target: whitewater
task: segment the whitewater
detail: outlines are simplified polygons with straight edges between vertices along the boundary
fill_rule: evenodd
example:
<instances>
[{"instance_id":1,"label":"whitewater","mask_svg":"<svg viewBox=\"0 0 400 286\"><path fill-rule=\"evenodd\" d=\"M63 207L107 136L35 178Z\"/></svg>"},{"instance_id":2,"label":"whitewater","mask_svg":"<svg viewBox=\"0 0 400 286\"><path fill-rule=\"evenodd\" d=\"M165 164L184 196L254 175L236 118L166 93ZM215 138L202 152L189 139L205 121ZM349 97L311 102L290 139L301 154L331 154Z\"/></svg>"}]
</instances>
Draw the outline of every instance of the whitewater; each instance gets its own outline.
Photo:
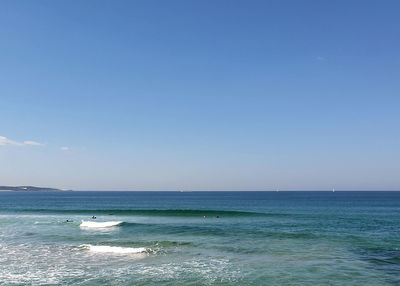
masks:
<instances>
[{"instance_id":1,"label":"whitewater","mask_svg":"<svg viewBox=\"0 0 400 286\"><path fill-rule=\"evenodd\" d=\"M80 227L95 228L101 228L112 227L117 226L123 223L122 221L110 221L100 222L86 221L82 220L80 226Z\"/></svg>"}]
</instances>

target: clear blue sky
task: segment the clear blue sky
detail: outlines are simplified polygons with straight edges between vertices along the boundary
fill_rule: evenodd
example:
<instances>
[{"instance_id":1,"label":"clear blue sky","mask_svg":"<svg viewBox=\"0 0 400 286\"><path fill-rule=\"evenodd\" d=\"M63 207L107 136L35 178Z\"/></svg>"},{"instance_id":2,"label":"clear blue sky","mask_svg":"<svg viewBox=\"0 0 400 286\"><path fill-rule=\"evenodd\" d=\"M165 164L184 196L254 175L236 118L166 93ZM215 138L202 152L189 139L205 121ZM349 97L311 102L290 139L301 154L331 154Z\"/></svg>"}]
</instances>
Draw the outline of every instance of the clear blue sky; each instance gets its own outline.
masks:
<instances>
[{"instance_id":1,"label":"clear blue sky","mask_svg":"<svg viewBox=\"0 0 400 286\"><path fill-rule=\"evenodd\" d=\"M80 189L159 190L231 190L356 189L400 190L400 1L394 1L171 1L21 1L7 0L0 3L0 185L36 185Z\"/></svg>"}]
</instances>

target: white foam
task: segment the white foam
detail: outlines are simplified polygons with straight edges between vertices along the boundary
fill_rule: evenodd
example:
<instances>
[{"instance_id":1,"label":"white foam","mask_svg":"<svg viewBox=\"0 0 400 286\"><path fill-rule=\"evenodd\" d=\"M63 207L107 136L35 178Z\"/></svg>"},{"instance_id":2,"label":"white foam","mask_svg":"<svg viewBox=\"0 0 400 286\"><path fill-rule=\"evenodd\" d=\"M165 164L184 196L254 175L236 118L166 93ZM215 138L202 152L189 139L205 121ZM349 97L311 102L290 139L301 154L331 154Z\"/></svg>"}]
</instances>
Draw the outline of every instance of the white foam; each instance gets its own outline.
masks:
<instances>
[{"instance_id":1,"label":"white foam","mask_svg":"<svg viewBox=\"0 0 400 286\"><path fill-rule=\"evenodd\" d=\"M143 247L135 248L126 247L106 246L85 245L84 245L84 247L88 248L90 252L101 253L106 253L125 254L135 254L142 253L147 251L147 249Z\"/></svg>"},{"instance_id":2,"label":"white foam","mask_svg":"<svg viewBox=\"0 0 400 286\"><path fill-rule=\"evenodd\" d=\"M98 222L86 221L82 220L82 222L80 225L80 227L97 228L103 228L115 226L119 225L124 222L120 221L114 221L102 222Z\"/></svg>"}]
</instances>

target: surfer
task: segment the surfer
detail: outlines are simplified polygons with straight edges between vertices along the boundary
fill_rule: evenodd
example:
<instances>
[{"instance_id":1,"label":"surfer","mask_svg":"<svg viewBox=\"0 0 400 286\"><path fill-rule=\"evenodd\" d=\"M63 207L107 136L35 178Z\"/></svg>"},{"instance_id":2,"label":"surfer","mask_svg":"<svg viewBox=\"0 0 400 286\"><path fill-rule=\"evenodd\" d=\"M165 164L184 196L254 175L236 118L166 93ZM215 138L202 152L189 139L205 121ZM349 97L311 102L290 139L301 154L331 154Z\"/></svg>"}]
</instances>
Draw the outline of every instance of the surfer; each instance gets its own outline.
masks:
<instances>
[{"instance_id":1,"label":"surfer","mask_svg":"<svg viewBox=\"0 0 400 286\"><path fill-rule=\"evenodd\" d=\"M73 222L73 220L71 220L67 219L66 222Z\"/></svg>"},{"instance_id":2,"label":"surfer","mask_svg":"<svg viewBox=\"0 0 400 286\"><path fill-rule=\"evenodd\" d=\"M96 219L96 216L92 216L92 219Z\"/></svg>"}]
</instances>

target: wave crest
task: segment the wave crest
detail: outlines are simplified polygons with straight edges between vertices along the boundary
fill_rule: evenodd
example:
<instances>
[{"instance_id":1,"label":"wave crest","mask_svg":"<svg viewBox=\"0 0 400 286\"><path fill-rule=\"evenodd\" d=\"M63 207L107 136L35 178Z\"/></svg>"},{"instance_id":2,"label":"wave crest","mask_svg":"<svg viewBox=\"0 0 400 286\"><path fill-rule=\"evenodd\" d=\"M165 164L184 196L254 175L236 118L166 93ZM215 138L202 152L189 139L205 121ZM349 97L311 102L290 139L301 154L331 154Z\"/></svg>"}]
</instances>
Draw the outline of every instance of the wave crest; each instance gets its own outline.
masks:
<instances>
[{"instance_id":1,"label":"wave crest","mask_svg":"<svg viewBox=\"0 0 400 286\"><path fill-rule=\"evenodd\" d=\"M97 228L102 228L111 227L119 225L123 223L122 221L116 221L100 222L86 221L82 220L80 227Z\"/></svg>"},{"instance_id":2,"label":"wave crest","mask_svg":"<svg viewBox=\"0 0 400 286\"><path fill-rule=\"evenodd\" d=\"M107 246L103 245L92 245L88 244L90 245L82 245L86 250L87 248L90 252L99 253L104 253L125 254L135 254L146 253L148 248L142 247L135 248L129 247Z\"/></svg>"},{"instance_id":3,"label":"wave crest","mask_svg":"<svg viewBox=\"0 0 400 286\"><path fill-rule=\"evenodd\" d=\"M69 214L112 215L128 215L151 216L187 217L218 216L230 217L247 216L279 216L285 214L279 214L263 213L243 211L229 210L215 210L205 209L206 210L199 209L67 209L63 210L57 209L22 209L17 212L42 213L52 213L56 214L58 213Z\"/></svg>"}]
</instances>

